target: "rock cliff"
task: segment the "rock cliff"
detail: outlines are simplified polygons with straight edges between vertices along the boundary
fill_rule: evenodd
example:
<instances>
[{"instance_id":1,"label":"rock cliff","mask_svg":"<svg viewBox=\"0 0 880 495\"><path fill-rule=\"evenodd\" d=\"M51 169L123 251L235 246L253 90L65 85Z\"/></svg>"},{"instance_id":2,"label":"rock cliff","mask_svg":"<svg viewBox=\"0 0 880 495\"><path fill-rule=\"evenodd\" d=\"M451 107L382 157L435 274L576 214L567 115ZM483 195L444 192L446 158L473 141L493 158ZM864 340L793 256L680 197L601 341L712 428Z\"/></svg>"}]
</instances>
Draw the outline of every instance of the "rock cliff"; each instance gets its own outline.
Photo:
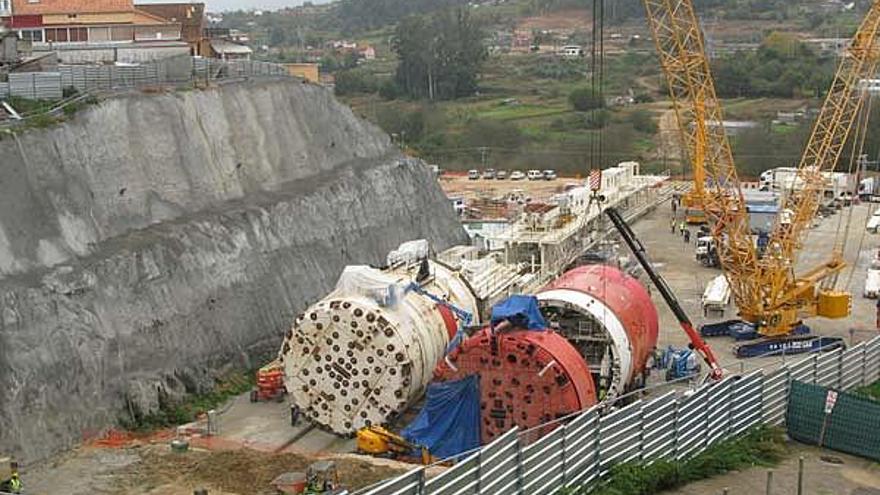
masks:
<instances>
[{"instance_id":1,"label":"rock cliff","mask_svg":"<svg viewBox=\"0 0 880 495\"><path fill-rule=\"evenodd\" d=\"M268 81L233 84L207 90L158 95L135 94L107 100L61 125L0 139L0 391L0 449L30 461L77 444L84 436L114 423L129 409L146 411L157 407L160 394L178 395L208 388L216 371L231 366L253 366L276 348L296 313L328 292L346 263L378 263L401 241L427 237L438 250L467 238L429 169L420 161L400 157L382 131L354 116L325 89L292 81Z\"/></svg>"}]
</instances>

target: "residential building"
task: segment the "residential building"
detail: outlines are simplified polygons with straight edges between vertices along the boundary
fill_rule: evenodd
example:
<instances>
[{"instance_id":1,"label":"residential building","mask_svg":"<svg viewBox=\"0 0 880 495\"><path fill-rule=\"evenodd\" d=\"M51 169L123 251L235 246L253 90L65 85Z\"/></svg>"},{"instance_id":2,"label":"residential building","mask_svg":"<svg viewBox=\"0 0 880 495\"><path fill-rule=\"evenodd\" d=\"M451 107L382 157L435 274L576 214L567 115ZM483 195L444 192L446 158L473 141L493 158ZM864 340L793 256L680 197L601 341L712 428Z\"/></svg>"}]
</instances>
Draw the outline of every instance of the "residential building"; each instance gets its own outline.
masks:
<instances>
[{"instance_id":1,"label":"residential building","mask_svg":"<svg viewBox=\"0 0 880 495\"><path fill-rule=\"evenodd\" d=\"M161 3L159 4L135 4L136 9L159 17L173 23L180 23L180 34L181 40L189 43L192 55L197 55L200 41L204 38L206 25L205 3Z\"/></svg>"},{"instance_id":2,"label":"residential building","mask_svg":"<svg viewBox=\"0 0 880 495\"><path fill-rule=\"evenodd\" d=\"M226 60L245 60L250 59L253 51L250 47L238 40L242 39L238 30L232 30L228 28L209 27L204 29L205 37L200 44L199 53L201 56Z\"/></svg>"},{"instance_id":3,"label":"residential building","mask_svg":"<svg viewBox=\"0 0 880 495\"><path fill-rule=\"evenodd\" d=\"M208 44L211 52L210 54L206 53L203 55L224 60L249 60L253 52L251 48L246 45L229 40L223 39L211 39Z\"/></svg>"},{"instance_id":4,"label":"residential building","mask_svg":"<svg viewBox=\"0 0 880 495\"><path fill-rule=\"evenodd\" d=\"M165 18L135 7L132 0L10 0L10 8L1 21L17 32L22 40L32 42L33 52L57 52L60 60L66 62L100 62L153 60L188 51L180 49L187 46L181 42L181 22L172 22ZM125 46L129 49L121 61L117 47Z\"/></svg>"}]
</instances>

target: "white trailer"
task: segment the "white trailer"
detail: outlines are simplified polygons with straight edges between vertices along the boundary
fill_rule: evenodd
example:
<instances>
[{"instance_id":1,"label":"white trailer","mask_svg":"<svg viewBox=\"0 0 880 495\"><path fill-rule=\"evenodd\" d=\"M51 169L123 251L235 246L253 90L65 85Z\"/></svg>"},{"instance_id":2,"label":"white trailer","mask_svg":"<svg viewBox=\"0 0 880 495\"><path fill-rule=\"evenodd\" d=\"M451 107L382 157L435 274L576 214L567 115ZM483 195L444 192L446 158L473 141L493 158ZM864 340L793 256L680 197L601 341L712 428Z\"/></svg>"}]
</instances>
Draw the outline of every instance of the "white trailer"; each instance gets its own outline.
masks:
<instances>
[{"instance_id":1,"label":"white trailer","mask_svg":"<svg viewBox=\"0 0 880 495\"><path fill-rule=\"evenodd\" d=\"M878 233L878 230L880 230L880 209L877 209L869 219L866 226L866 230L871 233Z\"/></svg>"},{"instance_id":2,"label":"white trailer","mask_svg":"<svg viewBox=\"0 0 880 495\"><path fill-rule=\"evenodd\" d=\"M761 189L767 191L779 191L783 192L792 191L799 191L803 189L804 185L804 181L798 175L798 169L793 167L779 167L762 172L760 177ZM822 172L823 182L823 189L822 193L825 198L832 199L846 199L851 193L850 178L850 174L842 172Z\"/></svg>"},{"instance_id":3,"label":"white trailer","mask_svg":"<svg viewBox=\"0 0 880 495\"><path fill-rule=\"evenodd\" d=\"M724 275L719 275L709 282L703 294L701 301L704 316L708 316L710 312L716 312L723 316L730 301L731 294L728 281Z\"/></svg>"}]
</instances>

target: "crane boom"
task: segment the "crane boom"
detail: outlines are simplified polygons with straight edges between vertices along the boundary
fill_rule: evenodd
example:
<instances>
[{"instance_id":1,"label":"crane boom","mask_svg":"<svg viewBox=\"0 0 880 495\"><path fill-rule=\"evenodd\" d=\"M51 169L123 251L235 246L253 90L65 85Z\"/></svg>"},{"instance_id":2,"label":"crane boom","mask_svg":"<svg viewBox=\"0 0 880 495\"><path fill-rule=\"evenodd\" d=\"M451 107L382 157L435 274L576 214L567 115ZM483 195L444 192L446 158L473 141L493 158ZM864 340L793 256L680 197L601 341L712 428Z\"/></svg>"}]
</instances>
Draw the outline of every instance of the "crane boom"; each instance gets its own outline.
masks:
<instances>
[{"instance_id":1,"label":"crane boom","mask_svg":"<svg viewBox=\"0 0 880 495\"><path fill-rule=\"evenodd\" d=\"M712 225L710 231L715 243L720 263L727 276L735 300L740 308L753 306L760 297L752 283L757 271L757 251L751 239L745 205L730 147L723 124L723 117L704 47L703 36L691 0L643 0L648 20L666 79L679 130L696 176L704 174L710 184L710 190L701 192L704 210ZM695 178L695 187L700 188L705 179Z\"/></svg>"},{"instance_id":2,"label":"crane boom","mask_svg":"<svg viewBox=\"0 0 880 495\"><path fill-rule=\"evenodd\" d=\"M786 325L803 314L823 313L815 307L815 296L810 297L817 284L825 282L824 292L829 293L837 274L845 267L841 245L834 246L827 261L797 277L794 272L797 254L803 243L807 228L817 213L824 190L825 173L834 171L865 99L864 93L859 86L860 81L874 77L880 58L880 49L877 45L880 28L880 1L873 1L839 63L834 79L818 116L798 167L797 178L790 186L783 198L782 215L777 219L770 237L771 255L767 258L760 282L766 289L768 314L777 313L779 325L771 325L770 333L779 334L786 333ZM842 316L838 313L823 316Z\"/></svg>"}]
</instances>

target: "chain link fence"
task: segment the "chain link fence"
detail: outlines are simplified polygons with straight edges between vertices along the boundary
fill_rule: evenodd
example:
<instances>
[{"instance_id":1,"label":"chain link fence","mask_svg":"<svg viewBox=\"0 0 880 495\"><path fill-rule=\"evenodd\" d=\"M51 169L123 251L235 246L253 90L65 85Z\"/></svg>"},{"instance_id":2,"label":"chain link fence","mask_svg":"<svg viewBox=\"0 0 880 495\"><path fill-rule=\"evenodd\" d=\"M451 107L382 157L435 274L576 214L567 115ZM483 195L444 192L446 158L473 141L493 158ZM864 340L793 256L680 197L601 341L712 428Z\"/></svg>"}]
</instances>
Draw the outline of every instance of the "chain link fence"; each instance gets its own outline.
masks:
<instances>
[{"instance_id":1,"label":"chain link fence","mask_svg":"<svg viewBox=\"0 0 880 495\"><path fill-rule=\"evenodd\" d=\"M846 350L838 349L827 353L812 355L766 374L761 370L738 376L730 376L719 382L707 384L679 395L673 391L648 401L637 400L623 407L613 409L601 404L558 423L550 432L535 440L536 435L514 429L482 448L465 454L452 467L428 480L426 468L420 467L398 477L359 491L357 495L463 495L552 494L565 487L577 493L586 491L607 475L613 465L628 462L650 463L660 459L687 459L704 451L711 445L742 434L751 428L762 424L779 426L785 423L790 393L802 382L847 391L880 380L880 336ZM538 427L544 431L553 426Z\"/></svg>"},{"instance_id":2,"label":"chain link fence","mask_svg":"<svg viewBox=\"0 0 880 495\"><path fill-rule=\"evenodd\" d=\"M833 388L793 381L791 387L786 423L789 436L799 441L880 461L880 402L858 395L834 390Z\"/></svg>"}]
</instances>

